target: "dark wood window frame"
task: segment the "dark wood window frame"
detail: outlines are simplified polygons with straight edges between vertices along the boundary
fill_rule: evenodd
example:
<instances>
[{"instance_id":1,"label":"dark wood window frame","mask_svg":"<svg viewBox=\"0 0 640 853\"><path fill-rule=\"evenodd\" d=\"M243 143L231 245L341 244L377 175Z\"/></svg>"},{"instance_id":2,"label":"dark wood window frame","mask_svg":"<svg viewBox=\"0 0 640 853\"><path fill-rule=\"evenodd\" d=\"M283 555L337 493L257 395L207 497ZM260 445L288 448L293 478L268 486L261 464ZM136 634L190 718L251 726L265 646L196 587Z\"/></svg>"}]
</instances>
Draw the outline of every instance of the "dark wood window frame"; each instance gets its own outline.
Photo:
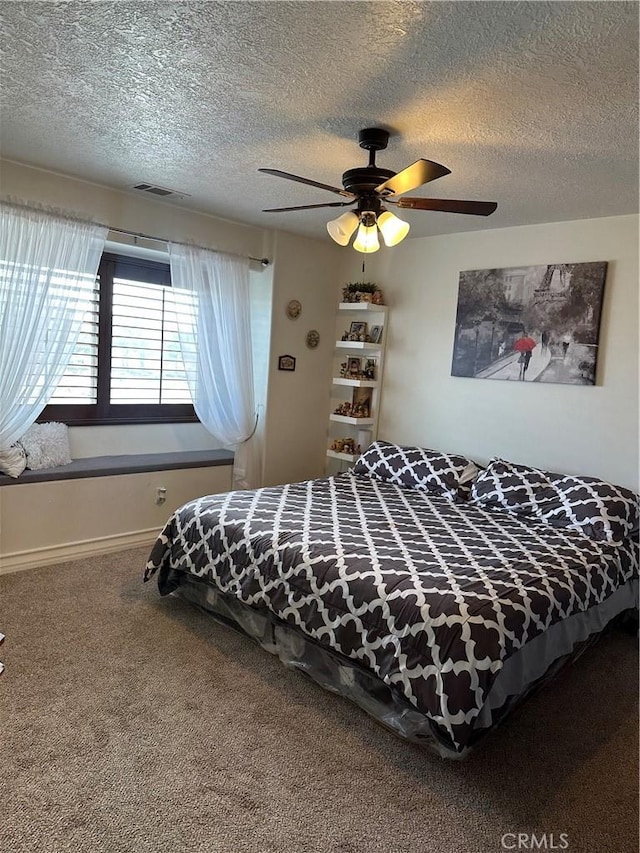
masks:
<instances>
[{"instance_id":1,"label":"dark wood window frame","mask_svg":"<svg viewBox=\"0 0 640 853\"><path fill-rule=\"evenodd\" d=\"M171 285L169 265L143 259L104 253L101 259L98 275L100 280L99 300L98 355L97 382L97 402L92 404L52 404L45 407L37 421L60 421L73 426L163 423L194 422L198 421L192 404L110 404L110 393L112 326L113 278L124 277L150 284Z\"/></svg>"}]
</instances>

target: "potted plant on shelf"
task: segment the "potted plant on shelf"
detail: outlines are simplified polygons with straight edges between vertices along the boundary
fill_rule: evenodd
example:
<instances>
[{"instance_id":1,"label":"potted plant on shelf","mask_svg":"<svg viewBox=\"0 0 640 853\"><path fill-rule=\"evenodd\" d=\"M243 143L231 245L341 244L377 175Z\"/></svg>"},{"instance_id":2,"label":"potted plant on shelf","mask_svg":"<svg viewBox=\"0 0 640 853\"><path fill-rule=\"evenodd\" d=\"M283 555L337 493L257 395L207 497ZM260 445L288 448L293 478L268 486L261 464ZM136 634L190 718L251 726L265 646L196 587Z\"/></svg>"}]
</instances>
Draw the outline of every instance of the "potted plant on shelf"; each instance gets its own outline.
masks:
<instances>
[{"instance_id":1,"label":"potted plant on shelf","mask_svg":"<svg viewBox=\"0 0 640 853\"><path fill-rule=\"evenodd\" d=\"M372 282L349 282L343 287L342 298L343 302L353 303L360 302L369 302L380 305L384 304L382 292L376 283Z\"/></svg>"}]
</instances>

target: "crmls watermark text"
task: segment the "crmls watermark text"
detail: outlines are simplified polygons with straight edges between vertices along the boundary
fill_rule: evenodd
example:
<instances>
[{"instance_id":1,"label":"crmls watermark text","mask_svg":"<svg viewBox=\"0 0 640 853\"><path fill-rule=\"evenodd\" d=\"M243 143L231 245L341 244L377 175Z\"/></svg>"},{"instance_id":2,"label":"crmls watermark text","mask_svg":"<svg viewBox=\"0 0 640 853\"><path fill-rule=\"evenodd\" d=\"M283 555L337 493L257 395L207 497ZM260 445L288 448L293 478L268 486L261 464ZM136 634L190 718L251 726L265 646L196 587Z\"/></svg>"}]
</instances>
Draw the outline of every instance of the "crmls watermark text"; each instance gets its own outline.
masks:
<instances>
[{"instance_id":1,"label":"crmls watermark text","mask_svg":"<svg viewBox=\"0 0 640 853\"><path fill-rule=\"evenodd\" d=\"M567 833L561 833L557 834L551 833L504 833L501 838L501 845L503 849L516 851L529 850L560 851L569 849L569 838Z\"/></svg>"}]
</instances>

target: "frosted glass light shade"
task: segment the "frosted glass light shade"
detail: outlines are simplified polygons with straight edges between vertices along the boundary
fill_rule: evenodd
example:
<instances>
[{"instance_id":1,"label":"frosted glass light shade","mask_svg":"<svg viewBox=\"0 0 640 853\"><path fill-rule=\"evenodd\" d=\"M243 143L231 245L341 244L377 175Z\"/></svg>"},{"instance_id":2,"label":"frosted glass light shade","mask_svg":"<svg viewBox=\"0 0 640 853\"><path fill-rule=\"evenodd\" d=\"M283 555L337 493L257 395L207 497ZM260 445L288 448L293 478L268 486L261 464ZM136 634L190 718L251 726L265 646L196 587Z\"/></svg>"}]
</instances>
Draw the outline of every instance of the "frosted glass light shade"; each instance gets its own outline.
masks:
<instances>
[{"instance_id":1,"label":"frosted glass light shade","mask_svg":"<svg viewBox=\"0 0 640 853\"><path fill-rule=\"evenodd\" d=\"M361 224L356 238L353 244L353 248L358 251L364 253L372 253L379 250L380 246L377 234L377 229L375 224L368 226Z\"/></svg>"},{"instance_id":2,"label":"frosted glass light shade","mask_svg":"<svg viewBox=\"0 0 640 853\"><path fill-rule=\"evenodd\" d=\"M327 223L327 230L332 239L341 246L346 246L357 227L359 220L357 215L354 212L350 211L343 214L338 218Z\"/></svg>"},{"instance_id":3,"label":"frosted glass light shade","mask_svg":"<svg viewBox=\"0 0 640 853\"><path fill-rule=\"evenodd\" d=\"M377 224L382 234L386 246L389 247L396 245L402 241L408 234L410 227L409 223L400 219L389 211L385 211L377 217Z\"/></svg>"}]
</instances>

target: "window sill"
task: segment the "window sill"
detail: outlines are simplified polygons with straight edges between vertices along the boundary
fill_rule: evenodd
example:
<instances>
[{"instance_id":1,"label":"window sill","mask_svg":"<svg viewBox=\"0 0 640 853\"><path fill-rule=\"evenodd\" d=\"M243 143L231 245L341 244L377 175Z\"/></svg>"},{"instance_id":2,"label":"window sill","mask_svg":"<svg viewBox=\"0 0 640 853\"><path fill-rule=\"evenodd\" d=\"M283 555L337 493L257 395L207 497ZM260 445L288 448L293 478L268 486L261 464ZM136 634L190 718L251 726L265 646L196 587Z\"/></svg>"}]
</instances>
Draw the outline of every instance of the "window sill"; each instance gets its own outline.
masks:
<instances>
[{"instance_id":1,"label":"window sill","mask_svg":"<svg viewBox=\"0 0 640 853\"><path fill-rule=\"evenodd\" d=\"M55 420L66 424L70 427L97 426L110 426L156 424L195 423L200 423L199 418L187 416L183 417L176 416L172 416L160 418L133 418L129 417L115 418L66 418L61 416L47 415L49 416L42 415L37 419L39 423Z\"/></svg>"},{"instance_id":2,"label":"window sill","mask_svg":"<svg viewBox=\"0 0 640 853\"><path fill-rule=\"evenodd\" d=\"M146 424L199 423L192 406L177 407L179 410L161 412L141 411L143 407L125 407L131 409L138 408L138 411L111 412L99 416L94 410L94 406L76 406L48 405L36 420L41 423L51 421L62 422L71 427L82 426L108 426ZM158 409L159 407L148 407Z\"/></svg>"}]
</instances>

